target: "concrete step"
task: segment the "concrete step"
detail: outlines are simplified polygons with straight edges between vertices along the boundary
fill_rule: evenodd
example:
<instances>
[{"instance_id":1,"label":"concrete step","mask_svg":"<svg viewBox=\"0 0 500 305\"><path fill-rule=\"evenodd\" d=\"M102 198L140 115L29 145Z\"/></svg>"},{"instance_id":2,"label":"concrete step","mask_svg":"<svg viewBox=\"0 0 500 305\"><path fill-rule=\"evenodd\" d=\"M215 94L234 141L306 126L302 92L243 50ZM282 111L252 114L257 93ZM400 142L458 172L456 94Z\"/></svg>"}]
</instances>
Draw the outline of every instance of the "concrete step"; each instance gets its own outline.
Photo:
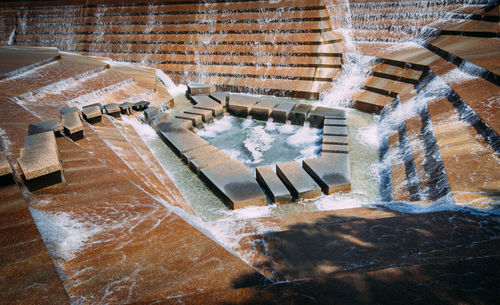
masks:
<instances>
[{"instance_id":1,"label":"concrete step","mask_svg":"<svg viewBox=\"0 0 500 305\"><path fill-rule=\"evenodd\" d=\"M217 152L210 153L206 155L198 157L199 158L193 158L189 161L189 165L191 169L192 169L198 174L199 174L201 169L221 163L226 161L230 159L230 158L227 154L222 151L215 151Z\"/></svg>"},{"instance_id":2,"label":"concrete step","mask_svg":"<svg viewBox=\"0 0 500 305\"><path fill-rule=\"evenodd\" d=\"M172 120L166 121L168 122L161 123L157 126L157 130L164 141L173 148L175 153L180 157L186 152L209 145L209 143L203 139L187 129L178 126Z\"/></svg>"},{"instance_id":3,"label":"concrete step","mask_svg":"<svg viewBox=\"0 0 500 305\"><path fill-rule=\"evenodd\" d=\"M279 178L273 169L269 166L260 166L256 168L256 178L259 183L266 191L272 202L277 203L289 203L292 199L290 192Z\"/></svg>"},{"instance_id":4,"label":"concrete step","mask_svg":"<svg viewBox=\"0 0 500 305\"><path fill-rule=\"evenodd\" d=\"M304 169L314 180L317 184L321 186L322 191L327 195L337 192L350 191L351 187L350 162L349 153L331 153L320 157L303 160L302 165Z\"/></svg>"},{"instance_id":5,"label":"concrete step","mask_svg":"<svg viewBox=\"0 0 500 305\"><path fill-rule=\"evenodd\" d=\"M295 199L305 199L314 198L321 195L321 188L301 166L295 161L280 163L276 164L276 172L278 176L285 185L289 190Z\"/></svg>"}]
</instances>

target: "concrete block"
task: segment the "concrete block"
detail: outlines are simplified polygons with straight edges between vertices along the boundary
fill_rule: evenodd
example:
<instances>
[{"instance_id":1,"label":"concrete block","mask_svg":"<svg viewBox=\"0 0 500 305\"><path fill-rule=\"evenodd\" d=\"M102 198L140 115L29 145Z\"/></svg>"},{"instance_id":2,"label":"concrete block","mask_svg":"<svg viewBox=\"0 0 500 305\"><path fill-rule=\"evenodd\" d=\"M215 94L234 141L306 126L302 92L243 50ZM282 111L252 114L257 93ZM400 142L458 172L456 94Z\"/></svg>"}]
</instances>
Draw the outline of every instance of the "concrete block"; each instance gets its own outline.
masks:
<instances>
[{"instance_id":1,"label":"concrete block","mask_svg":"<svg viewBox=\"0 0 500 305\"><path fill-rule=\"evenodd\" d=\"M82 108L82 114L84 119L88 122L92 124L99 123L97 122L102 122L102 114L101 109L97 106L87 106Z\"/></svg>"},{"instance_id":2,"label":"concrete block","mask_svg":"<svg viewBox=\"0 0 500 305\"><path fill-rule=\"evenodd\" d=\"M297 199L303 199L314 198L321 195L321 189L320 187L297 162L292 161L290 162L278 163L276 166L276 172L278 176L285 185L290 191L293 197Z\"/></svg>"},{"instance_id":3,"label":"concrete block","mask_svg":"<svg viewBox=\"0 0 500 305\"><path fill-rule=\"evenodd\" d=\"M115 103L109 103L104 106L105 112L106 110L107 115L109 115L113 117L120 117L120 113L121 111L119 105Z\"/></svg>"},{"instance_id":4,"label":"concrete block","mask_svg":"<svg viewBox=\"0 0 500 305\"><path fill-rule=\"evenodd\" d=\"M157 125L170 119L170 113L166 112L160 112L152 117L151 120L151 126L155 129Z\"/></svg>"},{"instance_id":5,"label":"concrete block","mask_svg":"<svg viewBox=\"0 0 500 305\"><path fill-rule=\"evenodd\" d=\"M156 106L152 106L144 110L144 116L146 120L150 125L152 121L152 117L161 112L160 108Z\"/></svg>"},{"instance_id":6,"label":"concrete block","mask_svg":"<svg viewBox=\"0 0 500 305\"><path fill-rule=\"evenodd\" d=\"M348 149L348 145L329 144L322 144L321 149L321 151L322 155L326 153L343 153L347 154L349 152Z\"/></svg>"},{"instance_id":7,"label":"concrete block","mask_svg":"<svg viewBox=\"0 0 500 305\"><path fill-rule=\"evenodd\" d=\"M192 108L185 111L183 112L189 114L199 115L202 117L202 121L206 123L210 123L214 120L213 119L212 111L207 109Z\"/></svg>"},{"instance_id":8,"label":"concrete block","mask_svg":"<svg viewBox=\"0 0 500 305\"><path fill-rule=\"evenodd\" d=\"M312 105L304 104L297 104L291 112L290 114L290 118L291 124L296 125L303 125L306 120L308 115L311 111L313 107Z\"/></svg>"},{"instance_id":9,"label":"concrete block","mask_svg":"<svg viewBox=\"0 0 500 305\"><path fill-rule=\"evenodd\" d=\"M227 107L226 106L229 101L229 94L225 92L215 92L213 93L212 93L208 96L211 98L222 105L223 107Z\"/></svg>"},{"instance_id":10,"label":"concrete block","mask_svg":"<svg viewBox=\"0 0 500 305\"><path fill-rule=\"evenodd\" d=\"M81 117L81 111L76 107L70 107L66 108L60 109L60 115L62 116L64 114L72 112L77 112L80 117Z\"/></svg>"},{"instance_id":11,"label":"concrete block","mask_svg":"<svg viewBox=\"0 0 500 305\"><path fill-rule=\"evenodd\" d=\"M197 128L201 128L202 126L202 117L203 116L199 115L184 113L180 113L182 114L177 114L176 113L175 118L180 119L187 120L191 121L193 126Z\"/></svg>"},{"instance_id":12,"label":"concrete block","mask_svg":"<svg viewBox=\"0 0 500 305\"><path fill-rule=\"evenodd\" d=\"M322 128L324 123L325 118L329 118L344 119L345 121L345 110L341 109L332 108L319 106L314 109L309 115L308 119L310 123L310 127L317 128Z\"/></svg>"},{"instance_id":13,"label":"concrete block","mask_svg":"<svg viewBox=\"0 0 500 305\"><path fill-rule=\"evenodd\" d=\"M192 108L198 109L211 110L214 117L219 118L223 116L223 106L220 104L211 99L210 97L206 96L195 96L193 97L193 101L196 105Z\"/></svg>"},{"instance_id":14,"label":"concrete block","mask_svg":"<svg viewBox=\"0 0 500 305\"><path fill-rule=\"evenodd\" d=\"M349 154L328 154L330 155L304 160L303 161L303 167L308 174L320 185L324 193L328 195L336 192L345 191L349 191L351 188L350 165Z\"/></svg>"},{"instance_id":15,"label":"concrete block","mask_svg":"<svg viewBox=\"0 0 500 305\"><path fill-rule=\"evenodd\" d=\"M122 114L131 115L134 113L133 106L135 105L132 103L126 102L121 104L120 105L120 110Z\"/></svg>"},{"instance_id":16,"label":"concrete block","mask_svg":"<svg viewBox=\"0 0 500 305\"><path fill-rule=\"evenodd\" d=\"M1 151L0 152L0 186L4 186L13 184L15 182L13 178L13 171L11 167L5 154Z\"/></svg>"},{"instance_id":17,"label":"concrete block","mask_svg":"<svg viewBox=\"0 0 500 305\"><path fill-rule=\"evenodd\" d=\"M230 158L227 154L222 151L218 151L207 155L192 159L189 161L189 165L191 169L192 169L198 174L201 169L217 164L230 159Z\"/></svg>"},{"instance_id":18,"label":"concrete block","mask_svg":"<svg viewBox=\"0 0 500 305\"><path fill-rule=\"evenodd\" d=\"M133 104L132 109L136 111L143 111L147 109L149 107L150 103L151 102L145 101L140 101Z\"/></svg>"},{"instance_id":19,"label":"concrete block","mask_svg":"<svg viewBox=\"0 0 500 305\"><path fill-rule=\"evenodd\" d=\"M322 144L336 144L347 145L348 143L348 137L346 136L333 136L323 135L322 140Z\"/></svg>"},{"instance_id":20,"label":"concrete block","mask_svg":"<svg viewBox=\"0 0 500 305\"><path fill-rule=\"evenodd\" d=\"M338 126L324 126L323 129L323 136L346 136L348 135L346 127Z\"/></svg>"},{"instance_id":21,"label":"concrete block","mask_svg":"<svg viewBox=\"0 0 500 305\"><path fill-rule=\"evenodd\" d=\"M62 181L61 167L57 152L54 146L42 144L22 148L18 162L23 174L23 178L28 188L32 191L58 183Z\"/></svg>"},{"instance_id":22,"label":"concrete block","mask_svg":"<svg viewBox=\"0 0 500 305\"><path fill-rule=\"evenodd\" d=\"M257 97L242 95L231 94L229 98L228 107L228 111L233 115L245 118L249 115L252 108L257 102L259 100Z\"/></svg>"},{"instance_id":23,"label":"concrete block","mask_svg":"<svg viewBox=\"0 0 500 305\"><path fill-rule=\"evenodd\" d=\"M47 132L30 135L25 137L24 146L26 147L40 145L47 145L55 147L57 151L57 144L55 136L53 132L49 131L47 131Z\"/></svg>"},{"instance_id":24,"label":"concrete block","mask_svg":"<svg viewBox=\"0 0 500 305\"><path fill-rule=\"evenodd\" d=\"M277 203L286 203L291 201L292 199L290 192L279 178L272 168L267 165L265 166L260 166L256 168L256 177L259 184L264 188L271 199L272 202Z\"/></svg>"},{"instance_id":25,"label":"concrete block","mask_svg":"<svg viewBox=\"0 0 500 305\"><path fill-rule=\"evenodd\" d=\"M79 116L78 113L74 112L70 112L63 115L62 116L62 122L64 129L65 134L73 140L76 141L83 138L84 137L83 126Z\"/></svg>"},{"instance_id":26,"label":"concrete block","mask_svg":"<svg viewBox=\"0 0 500 305\"><path fill-rule=\"evenodd\" d=\"M28 134L31 135L39 133L47 132L48 131L52 131L55 135L60 136L62 135L63 127L61 123L55 120L50 119L52 120L47 120L34 123L29 125L28 130Z\"/></svg>"},{"instance_id":27,"label":"concrete block","mask_svg":"<svg viewBox=\"0 0 500 305\"><path fill-rule=\"evenodd\" d=\"M330 118L326 118L325 117L323 126L347 126L347 122L346 119L338 119Z\"/></svg>"},{"instance_id":28,"label":"concrete block","mask_svg":"<svg viewBox=\"0 0 500 305\"><path fill-rule=\"evenodd\" d=\"M272 117L274 122L283 123L290 119L290 114L296 104L292 102L284 102L274 108L271 114L271 118Z\"/></svg>"},{"instance_id":29,"label":"concrete block","mask_svg":"<svg viewBox=\"0 0 500 305\"><path fill-rule=\"evenodd\" d=\"M178 122L171 120L161 123L157 127L157 131L162 139L168 144L179 157L181 157L183 153L205 146L209 146L209 143L203 139L187 129L179 126Z\"/></svg>"},{"instance_id":30,"label":"concrete block","mask_svg":"<svg viewBox=\"0 0 500 305\"><path fill-rule=\"evenodd\" d=\"M82 109L84 108L96 106L99 107L99 108L102 114L104 110L104 106L100 103L94 103L92 104L86 105L82 107Z\"/></svg>"},{"instance_id":31,"label":"concrete block","mask_svg":"<svg viewBox=\"0 0 500 305\"><path fill-rule=\"evenodd\" d=\"M214 188L225 201L230 208L235 209L242 208L248 206L266 206L266 196L248 168L239 162L234 160L229 160L204 168L200 170L201 177L206 180L208 184Z\"/></svg>"},{"instance_id":32,"label":"concrete block","mask_svg":"<svg viewBox=\"0 0 500 305\"><path fill-rule=\"evenodd\" d=\"M217 147L216 147L212 145L207 145L209 146L205 146L183 153L182 155L182 159L188 162L194 159L205 156L209 154L214 153L218 151Z\"/></svg>"},{"instance_id":33,"label":"concrete block","mask_svg":"<svg viewBox=\"0 0 500 305\"><path fill-rule=\"evenodd\" d=\"M215 92L215 85L211 84L197 83L188 83L187 86L187 91L192 95L205 94L207 95L211 93Z\"/></svg>"},{"instance_id":34,"label":"concrete block","mask_svg":"<svg viewBox=\"0 0 500 305\"><path fill-rule=\"evenodd\" d=\"M253 106L250 112L250 116L251 115L253 119L258 120L266 121L269 119L274 108L280 104L280 101L279 101L272 99L266 98L262 98L264 99L259 100L257 104Z\"/></svg>"}]
</instances>

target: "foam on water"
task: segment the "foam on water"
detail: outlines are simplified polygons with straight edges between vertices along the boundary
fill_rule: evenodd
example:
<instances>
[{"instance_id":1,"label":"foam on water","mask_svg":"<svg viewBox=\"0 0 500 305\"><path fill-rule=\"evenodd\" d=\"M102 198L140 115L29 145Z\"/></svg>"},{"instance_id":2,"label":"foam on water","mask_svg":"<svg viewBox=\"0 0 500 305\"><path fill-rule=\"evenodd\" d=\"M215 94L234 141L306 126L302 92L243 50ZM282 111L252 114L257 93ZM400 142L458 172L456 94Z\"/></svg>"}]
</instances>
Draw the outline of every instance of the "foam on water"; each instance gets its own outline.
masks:
<instances>
[{"instance_id":1,"label":"foam on water","mask_svg":"<svg viewBox=\"0 0 500 305\"><path fill-rule=\"evenodd\" d=\"M470 80L476 79L477 77L473 75L467 73L463 71L459 68L456 68L443 75L442 78L446 83L454 83L458 84Z\"/></svg>"},{"instance_id":2,"label":"foam on water","mask_svg":"<svg viewBox=\"0 0 500 305\"><path fill-rule=\"evenodd\" d=\"M247 162L253 164L263 162L263 153L267 151L271 148L271 144L276 136L267 133L263 126L256 126L252 128L252 129L248 137L244 141L245 148L252 154L252 159Z\"/></svg>"},{"instance_id":3,"label":"foam on water","mask_svg":"<svg viewBox=\"0 0 500 305\"><path fill-rule=\"evenodd\" d=\"M223 132L230 130L233 126L234 124L235 118L231 116L226 114L220 119L215 120L214 123L205 125L204 129L199 130L197 128L196 132L199 136L212 138Z\"/></svg>"}]
</instances>

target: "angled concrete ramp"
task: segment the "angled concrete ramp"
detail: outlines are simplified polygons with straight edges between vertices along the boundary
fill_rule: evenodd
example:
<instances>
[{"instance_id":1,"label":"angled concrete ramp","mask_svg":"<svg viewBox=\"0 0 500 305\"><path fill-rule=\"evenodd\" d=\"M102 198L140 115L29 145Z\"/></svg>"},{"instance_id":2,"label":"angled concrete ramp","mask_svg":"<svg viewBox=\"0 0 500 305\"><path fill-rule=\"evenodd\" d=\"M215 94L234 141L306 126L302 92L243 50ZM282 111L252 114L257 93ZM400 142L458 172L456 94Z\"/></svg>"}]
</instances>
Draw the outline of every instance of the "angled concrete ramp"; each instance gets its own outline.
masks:
<instances>
[{"instance_id":1,"label":"angled concrete ramp","mask_svg":"<svg viewBox=\"0 0 500 305\"><path fill-rule=\"evenodd\" d=\"M60 59L59 51L55 48L20 47L16 46L0 46L0 58L3 58L0 62L0 80L4 79L29 70L41 65Z\"/></svg>"}]
</instances>

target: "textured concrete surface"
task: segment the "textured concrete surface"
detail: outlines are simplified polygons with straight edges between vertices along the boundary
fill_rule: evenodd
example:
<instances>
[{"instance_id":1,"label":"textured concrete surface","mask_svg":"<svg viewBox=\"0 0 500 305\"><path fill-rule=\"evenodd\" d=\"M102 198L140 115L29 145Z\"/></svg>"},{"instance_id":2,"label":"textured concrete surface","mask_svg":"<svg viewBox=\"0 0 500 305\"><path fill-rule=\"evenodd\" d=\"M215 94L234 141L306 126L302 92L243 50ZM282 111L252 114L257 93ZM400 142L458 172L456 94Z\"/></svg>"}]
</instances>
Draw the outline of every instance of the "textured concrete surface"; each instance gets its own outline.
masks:
<instances>
[{"instance_id":1,"label":"textured concrete surface","mask_svg":"<svg viewBox=\"0 0 500 305\"><path fill-rule=\"evenodd\" d=\"M278 176L290 191L292 195L295 199L304 199L313 198L321 195L321 188L296 161L292 161L288 162L280 163L276 164L276 172Z\"/></svg>"},{"instance_id":2,"label":"textured concrete surface","mask_svg":"<svg viewBox=\"0 0 500 305\"><path fill-rule=\"evenodd\" d=\"M28 133L31 135L48 131L51 131L55 133L59 134L63 131L63 127L61 123L55 120L51 119L30 124L28 127Z\"/></svg>"},{"instance_id":3,"label":"textured concrete surface","mask_svg":"<svg viewBox=\"0 0 500 305\"><path fill-rule=\"evenodd\" d=\"M30 135L25 137L24 146L26 147L38 145L47 145L55 147L57 151L57 144L55 136L53 132L51 131L46 131L46 132L34 134L35 135Z\"/></svg>"},{"instance_id":4,"label":"textured concrete surface","mask_svg":"<svg viewBox=\"0 0 500 305\"><path fill-rule=\"evenodd\" d=\"M227 154L222 151L215 151L217 152L210 153L203 156L200 156L196 158L191 158L191 160L189 160L189 164L190 168L194 170L197 174L199 174L201 169L223 162L230 159L230 158Z\"/></svg>"},{"instance_id":5,"label":"textured concrete surface","mask_svg":"<svg viewBox=\"0 0 500 305\"><path fill-rule=\"evenodd\" d=\"M323 136L346 136L348 135L346 127L336 126L324 126L323 131Z\"/></svg>"},{"instance_id":6,"label":"textured concrete surface","mask_svg":"<svg viewBox=\"0 0 500 305\"><path fill-rule=\"evenodd\" d=\"M314 128L322 128L324 123L325 118L329 118L344 119L344 121L346 117L345 114L345 110L319 106L310 112L308 119L309 123L310 121L310 126Z\"/></svg>"},{"instance_id":7,"label":"textured concrete surface","mask_svg":"<svg viewBox=\"0 0 500 305\"><path fill-rule=\"evenodd\" d=\"M327 153L347 153L349 152L348 147L348 145L338 144L325 144L323 143L321 147L321 152L322 154Z\"/></svg>"},{"instance_id":8,"label":"textured concrete surface","mask_svg":"<svg viewBox=\"0 0 500 305\"><path fill-rule=\"evenodd\" d=\"M207 123L211 123L213 119L213 115L211 110L205 109L192 108L192 109L185 110L184 113L198 115L202 117L203 122Z\"/></svg>"},{"instance_id":9,"label":"textured concrete surface","mask_svg":"<svg viewBox=\"0 0 500 305\"><path fill-rule=\"evenodd\" d=\"M328 195L340 191L349 191L351 188L350 161L349 155L344 153L333 153L322 157L303 160L302 166L309 175L321 186L323 193Z\"/></svg>"},{"instance_id":10,"label":"textured concrete surface","mask_svg":"<svg viewBox=\"0 0 500 305\"><path fill-rule=\"evenodd\" d=\"M207 95L211 93L215 92L215 85L211 84L195 83L189 83L187 84L188 92L193 95L200 94L205 94Z\"/></svg>"},{"instance_id":11,"label":"textured concrete surface","mask_svg":"<svg viewBox=\"0 0 500 305\"><path fill-rule=\"evenodd\" d=\"M322 140L322 144L342 144L347 145L348 143L348 137L346 136L332 136L324 135L323 133Z\"/></svg>"},{"instance_id":12,"label":"textured concrete surface","mask_svg":"<svg viewBox=\"0 0 500 305\"><path fill-rule=\"evenodd\" d=\"M56 149L53 144L49 143L39 144L40 145L29 146L21 149L18 162L26 179L30 180L42 176L61 170L61 166Z\"/></svg>"},{"instance_id":13,"label":"textured concrete surface","mask_svg":"<svg viewBox=\"0 0 500 305\"><path fill-rule=\"evenodd\" d=\"M256 178L259 183L266 191L272 202L277 203L289 203L292 199L290 192L279 178L275 172L269 165L256 167Z\"/></svg>"},{"instance_id":14,"label":"textured concrete surface","mask_svg":"<svg viewBox=\"0 0 500 305\"><path fill-rule=\"evenodd\" d=\"M194 127L201 128L202 126L202 117L201 115L185 113L180 113L182 114L177 114L176 113L175 118L184 120L188 120L191 121L191 122Z\"/></svg>"},{"instance_id":15,"label":"textured concrete surface","mask_svg":"<svg viewBox=\"0 0 500 305\"><path fill-rule=\"evenodd\" d=\"M228 106L228 110L233 115L245 118L250 115L250 112L253 106L257 103L259 99L257 97L244 95L231 94L229 99Z\"/></svg>"},{"instance_id":16,"label":"textured concrete surface","mask_svg":"<svg viewBox=\"0 0 500 305\"><path fill-rule=\"evenodd\" d=\"M297 104L290 113L290 120L293 125L303 125L307 118L313 107L312 105L304 104Z\"/></svg>"},{"instance_id":17,"label":"textured concrete surface","mask_svg":"<svg viewBox=\"0 0 500 305\"><path fill-rule=\"evenodd\" d=\"M274 108L280 104L281 102L275 99L263 98L261 99L260 99L258 103L253 106L250 112L252 119L266 121L269 119Z\"/></svg>"},{"instance_id":18,"label":"textured concrete surface","mask_svg":"<svg viewBox=\"0 0 500 305\"><path fill-rule=\"evenodd\" d=\"M167 142L175 151L180 158L183 153L205 146L209 145L209 143L203 139L187 129L178 126L175 122L167 121L157 125L157 129L163 140Z\"/></svg>"},{"instance_id":19,"label":"textured concrete surface","mask_svg":"<svg viewBox=\"0 0 500 305\"><path fill-rule=\"evenodd\" d=\"M214 153L218 151L217 147L216 147L212 145L207 145L209 146L204 146L187 152L183 153L182 158L188 162L193 159L194 159L205 156L209 154Z\"/></svg>"},{"instance_id":20,"label":"textured concrete surface","mask_svg":"<svg viewBox=\"0 0 500 305\"><path fill-rule=\"evenodd\" d=\"M279 105L272 110L271 117L273 118L274 122L283 123L290 119L290 114L296 104L292 102L284 102Z\"/></svg>"}]
</instances>

